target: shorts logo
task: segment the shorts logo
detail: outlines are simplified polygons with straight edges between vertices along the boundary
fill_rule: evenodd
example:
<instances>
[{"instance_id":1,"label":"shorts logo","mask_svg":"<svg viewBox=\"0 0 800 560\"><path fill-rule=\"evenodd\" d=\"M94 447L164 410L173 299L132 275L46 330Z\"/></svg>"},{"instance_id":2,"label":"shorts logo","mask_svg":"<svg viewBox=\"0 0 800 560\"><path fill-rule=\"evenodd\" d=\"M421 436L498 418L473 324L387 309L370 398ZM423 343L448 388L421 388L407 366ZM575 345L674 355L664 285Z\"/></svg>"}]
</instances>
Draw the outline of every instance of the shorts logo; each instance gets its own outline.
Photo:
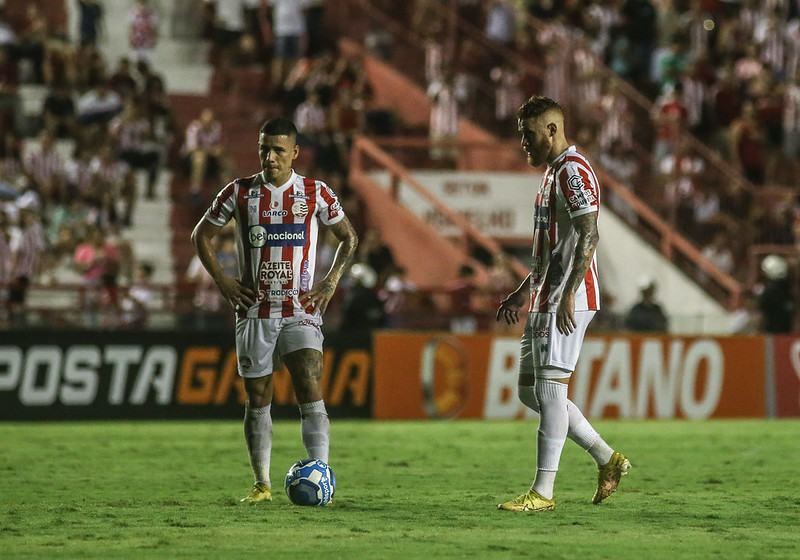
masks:
<instances>
[{"instance_id":1,"label":"shorts logo","mask_svg":"<svg viewBox=\"0 0 800 560\"><path fill-rule=\"evenodd\" d=\"M306 224L267 224L251 226L248 237L250 242L250 246L254 248L259 248L265 246L277 247L298 246L305 246L307 243L306 228Z\"/></svg>"},{"instance_id":2,"label":"shorts logo","mask_svg":"<svg viewBox=\"0 0 800 560\"><path fill-rule=\"evenodd\" d=\"M242 368L247 369L252 367L253 363L252 359L249 357L245 356L241 356L239 359L239 364Z\"/></svg>"}]
</instances>

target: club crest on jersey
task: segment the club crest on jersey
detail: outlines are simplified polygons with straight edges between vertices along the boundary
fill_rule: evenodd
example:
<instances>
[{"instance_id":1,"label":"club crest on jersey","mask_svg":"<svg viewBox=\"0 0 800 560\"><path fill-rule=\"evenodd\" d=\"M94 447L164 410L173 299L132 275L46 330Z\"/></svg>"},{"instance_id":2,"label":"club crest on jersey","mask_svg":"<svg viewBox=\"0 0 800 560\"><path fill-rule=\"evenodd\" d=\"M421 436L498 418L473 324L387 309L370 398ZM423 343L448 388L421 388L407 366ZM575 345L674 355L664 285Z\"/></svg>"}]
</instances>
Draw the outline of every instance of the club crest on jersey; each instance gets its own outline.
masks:
<instances>
[{"instance_id":1,"label":"club crest on jersey","mask_svg":"<svg viewBox=\"0 0 800 560\"><path fill-rule=\"evenodd\" d=\"M248 232L248 239L252 248L258 248L266 246L276 247L299 246L305 246L307 242L307 232L305 224L267 224L251 226Z\"/></svg>"},{"instance_id":2,"label":"club crest on jersey","mask_svg":"<svg viewBox=\"0 0 800 560\"><path fill-rule=\"evenodd\" d=\"M298 200L293 203L291 209L292 213L295 217L302 218L308 215L308 207L307 203L303 200Z\"/></svg>"}]
</instances>

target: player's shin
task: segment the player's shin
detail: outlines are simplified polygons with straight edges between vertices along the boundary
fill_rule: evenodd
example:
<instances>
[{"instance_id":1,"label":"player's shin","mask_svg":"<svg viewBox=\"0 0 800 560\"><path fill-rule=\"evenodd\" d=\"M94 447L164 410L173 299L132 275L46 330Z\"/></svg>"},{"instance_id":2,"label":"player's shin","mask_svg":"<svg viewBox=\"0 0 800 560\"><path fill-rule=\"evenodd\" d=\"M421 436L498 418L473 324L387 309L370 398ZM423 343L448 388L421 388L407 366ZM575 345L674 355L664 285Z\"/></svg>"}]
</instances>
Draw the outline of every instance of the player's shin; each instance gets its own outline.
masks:
<instances>
[{"instance_id":1,"label":"player's shin","mask_svg":"<svg viewBox=\"0 0 800 560\"><path fill-rule=\"evenodd\" d=\"M547 499L552 499L555 477L557 472L564 443L566 439L569 425L569 416L567 410L567 384L547 379L536 379L535 390L540 409L540 420L537 441L537 474L531 489Z\"/></svg>"},{"instance_id":2,"label":"player's shin","mask_svg":"<svg viewBox=\"0 0 800 560\"><path fill-rule=\"evenodd\" d=\"M307 451L309 458L318 459L326 463L328 462L329 456L330 424L325 405L323 400L319 400L311 403L301 403L299 406L301 418L301 430L303 443Z\"/></svg>"},{"instance_id":3,"label":"player's shin","mask_svg":"<svg viewBox=\"0 0 800 560\"><path fill-rule=\"evenodd\" d=\"M262 483L271 486L269 473L273 431L273 425L271 415L271 404L261 408L251 408L248 402L245 407L244 432L251 465L253 470L256 483Z\"/></svg>"}]
</instances>

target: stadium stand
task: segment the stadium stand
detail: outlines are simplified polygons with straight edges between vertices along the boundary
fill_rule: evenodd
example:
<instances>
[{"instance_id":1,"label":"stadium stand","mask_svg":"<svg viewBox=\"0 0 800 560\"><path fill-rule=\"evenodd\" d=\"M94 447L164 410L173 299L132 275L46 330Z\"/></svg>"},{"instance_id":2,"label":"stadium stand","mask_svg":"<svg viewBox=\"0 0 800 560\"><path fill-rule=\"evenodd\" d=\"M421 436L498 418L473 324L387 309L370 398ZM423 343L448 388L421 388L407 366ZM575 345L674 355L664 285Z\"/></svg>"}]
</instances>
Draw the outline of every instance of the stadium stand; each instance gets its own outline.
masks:
<instances>
[{"instance_id":1,"label":"stadium stand","mask_svg":"<svg viewBox=\"0 0 800 560\"><path fill-rule=\"evenodd\" d=\"M782 184L797 166L797 154L770 161L759 171L748 171L729 148L747 140L748 125L760 130L775 149L778 107L792 99L792 52L787 67L778 73L754 72L749 81L726 90L728 76L747 71L748 49L736 50L721 32L749 34L767 57L762 22L774 20L750 5L738 11L711 1L709 13L699 14L678 2L674 8L659 5L652 50L623 17L627 3L569 2L546 11L539 2L498 2L489 10L474 2L343 0L324 4L324 25L308 42L314 52L294 62L282 84L273 83L274 34L269 9L264 2L246 10L242 32L234 50L218 42L211 4L200 0L150 3L160 16L160 33L149 64L124 63L129 53L126 24L108 25L97 46L78 44L78 2L39 2L30 9L8 2L0 20L24 39L25 49L18 49L22 120L6 109L3 124L17 129L23 155L38 151L43 109L58 81L69 81L80 127L74 138L60 134L55 148L72 167L74 149L98 146L106 136L105 115L80 114L92 99L103 110L105 97L94 89L99 76L109 76L126 112L117 120L131 121L130 92L138 82L157 123L160 164L152 196L147 196L146 172L137 172L137 196L130 198L130 214L99 199L88 208L122 249L116 277L123 297L138 262L153 264L157 310L169 311L156 324L175 324L174 313L192 315L195 285L187 275L193 254L188 235L223 179L253 172L256 159L251 136L265 116L292 115L301 127L299 171L324 177L339 193L362 238L379 238L372 256L379 267L376 291L399 278L425 292L423 300L447 314L447 283L466 262L474 267L481 284L494 272L489 256L506 250L525 258L525 241L501 247L462 222L460 239L442 240L442 261L426 270L411 244L381 228L380 209L391 208L391 200L377 203L363 175L364 164L389 169L396 179L410 162L415 169L524 170L514 135L514 109L529 92L540 91L560 99L572 116L570 134L593 156L614 212L729 310L737 307L741 295L761 282L758 264L765 254L783 254L795 270L800 264L796 250L800 205L795 185ZM188 125L210 106L221 125L226 152L219 157L223 170L200 185L192 185L182 149ZM67 290L77 288L82 306L88 290L64 256L75 244L61 241L61 257L44 256L51 269L37 280L64 288L33 286L30 307L43 310L60 296L68 307L77 300ZM428 119L432 91L446 87L459 102L458 136L436 136L438 125ZM678 36L666 30L676 22L716 24L715 40ZM126 22L132 3L106 2L105 22ZM741 93L758 101L752 121L741 120L734 98ZM618 36L628 37L643 60L623 60ZM728 235L730 254L721 256L713 243L720 232ZM789 11L785 35L791 40L798 14ZM488 316L497 294L483 297L483 312ZM698 106L695 98L701 85L709 102ZM705 57L695 53L703 39L711 48ZM405 231L425 230L410 217ZM459 223L459 216L443 209L449 221ZM14 158L6 154L6 171L13 168ZM37 38L45 53L38 63ZM730 51L714 52L718 44Z\"/></svg>"}]
</instances>

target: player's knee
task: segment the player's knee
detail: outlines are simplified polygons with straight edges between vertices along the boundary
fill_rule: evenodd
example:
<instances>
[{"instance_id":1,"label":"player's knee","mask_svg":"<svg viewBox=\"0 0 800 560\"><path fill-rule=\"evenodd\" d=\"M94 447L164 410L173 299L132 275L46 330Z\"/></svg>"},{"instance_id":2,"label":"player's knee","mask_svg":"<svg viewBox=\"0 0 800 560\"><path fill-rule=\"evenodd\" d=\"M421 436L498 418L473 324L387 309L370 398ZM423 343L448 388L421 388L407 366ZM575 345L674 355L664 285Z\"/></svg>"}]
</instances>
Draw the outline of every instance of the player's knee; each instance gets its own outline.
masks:
<instances>
[{"instance_id":1,"label":"player's knee","mask_svg":"<svg viewBox=\"0 0 800 560\"><path fill-rule=\"evenodd\" d=\"M539 405L535 393L534 385L526 385L520 384L518 387L518 395L521 402L526 406L535 412L539 412Z\"/></svg>"}]
</instances>

